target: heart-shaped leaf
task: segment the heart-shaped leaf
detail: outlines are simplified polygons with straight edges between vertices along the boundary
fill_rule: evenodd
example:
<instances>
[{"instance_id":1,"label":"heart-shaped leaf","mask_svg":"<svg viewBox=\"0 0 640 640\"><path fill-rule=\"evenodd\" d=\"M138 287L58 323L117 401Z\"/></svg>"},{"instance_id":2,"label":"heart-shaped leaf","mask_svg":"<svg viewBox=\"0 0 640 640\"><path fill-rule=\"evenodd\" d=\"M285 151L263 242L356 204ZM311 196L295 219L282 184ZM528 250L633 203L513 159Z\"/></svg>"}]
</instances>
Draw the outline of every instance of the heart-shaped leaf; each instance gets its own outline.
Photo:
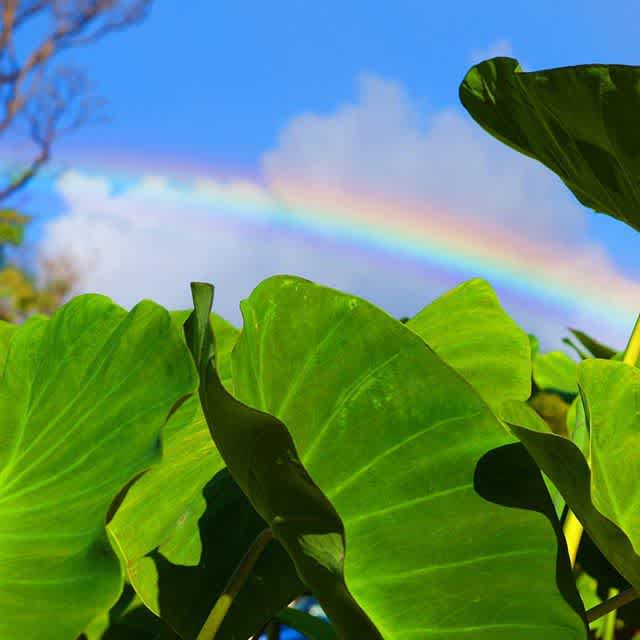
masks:
<instances>
[{"instance_id":1,"label":"heart-shaped leaf","mask_svg":"<svg viewBox=\"0 0 640 640\"><path fill-rule=\"evenodd\" d=\"M231 358L236 399L221 385L214 366L215 348L207 319L213 297L210 285L192 283L195 311L185 325L186 338L199 368L201 401L212 435L234 478L291 556L302 579L317 597L341 638L416 638L445 633L463 638L484 635L493 639L587 638L581 605L571 574L564 539L547 492L533 461L508 433L469 384L429 348L413 331L366 301L287 275L264 280L241 305L245 323Z\"/></svg>"},{"instance_id":2,"label":"heart-shaped leaf","mask_svg":"<svg viewBox=\"0 0 640 640\"><path fill-rule=\"evenodd\" d=\"M128 313L104 296L84 295L66 304L49 320L34 318L14 330L0 385L0 605L0 638L74 639L98 615L112 606L122 589L122 568L106 536L105 519L111 502L122 487L160 458L159 432L173 406L197 389L197 375L184 343L164 308L145 300Z\"/></svg>"},{"instance_id":3,"label":"heart-shaped leaf","mask_svg":"<svg viewBox=\"0 0 640 640\"><path fill-rule=\"evenodd\" d=\"M555 172L583 205L621 220L636 230L640 230L640 130L637 125L637 114L640 109L640 67L614 64L590 64L523 72L517 60L509 57L496 57L477 64L468 71L459 89L461 103L479 125L499 140L520 152L539 161Z\"/></svg>"}]
</instances>

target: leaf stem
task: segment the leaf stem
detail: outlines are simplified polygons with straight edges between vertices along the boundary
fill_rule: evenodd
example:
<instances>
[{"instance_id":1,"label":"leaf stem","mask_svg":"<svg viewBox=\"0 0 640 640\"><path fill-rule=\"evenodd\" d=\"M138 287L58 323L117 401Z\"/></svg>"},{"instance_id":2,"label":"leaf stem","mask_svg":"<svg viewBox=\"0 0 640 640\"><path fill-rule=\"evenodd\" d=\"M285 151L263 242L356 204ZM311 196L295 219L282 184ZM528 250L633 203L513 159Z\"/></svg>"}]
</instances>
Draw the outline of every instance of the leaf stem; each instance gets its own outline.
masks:
<instances>
[{"instance_id":1,"label":"leaf stem","mask_svg":"<svg viewBox=\"0 0 640 640\"><path fill-rule=\"evenodd\" d=\"M624 353L623 362L632 366L636 366L637 363L640 356L640 314L637 319Z\"/></svg>"},{"instance_id":2,"label":"leaf stem","mask_svg":"<svg viewBox=\"0 0 640 640\"><path fill-rule=\"evenodd\" d=\"M266 547L273 537L272 529L268 528L260 533L253 542L245 555L242 559L229 580L223 592L219 597L195 640L213 640L220 627L234 600L242 588L255 564Z\"/></svg>"},{"instance_id":3,"label":"leaf stem","mask_svg":"<svg viewBox=\"0 0 640 640\"><path fill-rule=\"evenodd\" d=\"M605 619L604 626L603 640L615 640L616 618L617 611L618 610L614 609L607 614ZM613 588L609 588L608 596L609 600L619 593L617 589Z\"/></svg>"},{"instance_id":4,"label":"leaf stem","mask_svg":"<svg viewBox=\"0 0 640 640\"><path fill-rule=\"evenodd\" d=\"M640 597L640 593L634 588L629 588L622 592L590 609L586 613L586 620L590 623L612 611L619 608Z\"/></svg>"},{"instance_id":5,"label":"leaf stem","mask_svg":"<svg viewBox=\"0 0 640 640\"><path fill-rule=\"evenodd\" d=\"M567 513L563 527L564 534L567 544L571 567L574 567L581 539L583 531L583 526L572 511L569 509Z\"/></svg>"}]
</instances>

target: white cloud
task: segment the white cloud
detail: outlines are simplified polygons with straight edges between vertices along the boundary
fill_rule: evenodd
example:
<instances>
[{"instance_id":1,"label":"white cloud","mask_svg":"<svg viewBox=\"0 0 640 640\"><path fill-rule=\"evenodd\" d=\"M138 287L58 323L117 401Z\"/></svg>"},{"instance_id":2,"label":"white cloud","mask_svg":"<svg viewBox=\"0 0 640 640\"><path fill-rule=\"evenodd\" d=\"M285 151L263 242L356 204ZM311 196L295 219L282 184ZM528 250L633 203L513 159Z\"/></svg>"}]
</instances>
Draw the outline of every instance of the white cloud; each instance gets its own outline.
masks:
<instances>
[{"instance_id":1,"label":"white cloud","mask_svg":"<svg viewBox=\"0 0 640 640\"><path fill-rule=\"evenodd\" d=\"M585 211L573 199L559 179L546 168L493 139L465 114L453 109L445 109L423 123L406 92L398 85L368 73L360 78L360 94L357 104L345 106L329 116L307 114L295 118L281 133L278 147L263 156L263 168L271 191L294 208L303 205L295 195L295 186L301 184L345 192L355 189L399 201L406 201L446 211L451 218L491 221L497 226L510 228L541 242L573 243L586 234Z\"/></svg>"},{"instance_id":2,"label":"white cloud","mask_svg":"<svg viewBox=\"0 0 640 640\"><path fill-rule=\"evenodd\" d=\"M270 195L255 184L200 181L188 188L173 185L159 177L146 177L136 186L117 195L111 194L108 181L74 172L65 173L57 185L67 204L67 212L46 224L41 259L62 255L70 258L83 276L75 293L96 292L108 295L124 307L130 307L143 298L150 298L172 309L191 307L189 281L211 281L216 287L214 310L236 324L241 324L238 302L262 280L277 273L296 274L343 290L358 291L374 300L388 293L387 299L397 306L397 287L391 274L386 273L374 283L369 281L372 265L358 256L341 253L337 245L308 237L296 237L286 230L274 228L267 205L272 202ZM231 219L227 206L237 207L239 193L254 208L266 210L261 217Z\"/></svg>"},{"instance_id":3,"label":"white cloud","mask_svg":"<svg viewBox=\"0 0 640 640\"><path fill-rule=\"evenodd\" d=\"M323 194L342 206L353 193L367 195L360 217L370 216L367 203L384 200L395 203L387 217L400 220L405 206L424 215L426 229L432 211L440 221L463 230L472 223L504 234L535 250L527 264L541 264L540 280L567 277L570 286L582 277L596 293L606 291L611 300L633 299L640 295L640 286L617 272L605 250L588 236L586 212L551 171L494 140L460 110L446 109L426 119L400 85L367 73L360 78L358 100L327 115L305 114L293 119L281 132L279 144L262 158L265 187L246 181L199 180L182 184L149 175L129 189L114 194L107 179L67 171L57 184L68 211L45 226L45 255L68 254L86 274L80 290L104 292L126 307L147 296L173 309L190 307L189 281L204 280L216 284L216 311L239 324L238 302L263 279L276 273L293 273L367 298L396 315L410 315L449 286L482 273L454 274L437 265L419 272L398 259L383 255L374 260L361 251L340 249L340 242L293 234L279 224L278 202L304 213L314 202L310 194ZM574 323L588 331L584 316L546 322L544 330L550 335L554 325L559 343L563 325ZM523 247L506 243L499 250L518 264ZM525 327L530 302L513 312ZM479 247L486 238L473 236ZM336 216L339 207L328 210Z\"/></svg>"}]
</instances>

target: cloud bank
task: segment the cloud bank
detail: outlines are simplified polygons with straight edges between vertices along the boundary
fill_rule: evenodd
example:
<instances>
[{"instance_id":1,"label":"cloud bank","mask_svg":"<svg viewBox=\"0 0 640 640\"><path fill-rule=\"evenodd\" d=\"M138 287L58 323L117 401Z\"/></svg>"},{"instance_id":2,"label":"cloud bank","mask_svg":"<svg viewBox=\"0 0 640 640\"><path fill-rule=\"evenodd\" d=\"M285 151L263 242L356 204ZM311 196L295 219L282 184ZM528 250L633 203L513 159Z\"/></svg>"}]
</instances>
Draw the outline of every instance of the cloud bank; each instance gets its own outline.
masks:
<instances>
[{"instance_id":1,"label":"cloud bank","mask_svg":"<svg viewBox=\"0 0 640 640\"><path fill-rule=\"evenodd\" d=\"M358 79L358 99L327 114L301 114L283 127L276 147L262 155L264 185L199 180L177 184L158 176L147 176L125 191L114 193L108 178L67 171L56 184L67 205L66 213L46 225L42 255L68 254L86 274L80 290L104 292L126 307L147 296L173 309L190 307L188 281L204 280L216 283L216 310L230 320L239 324L238 304L262 279L277 273L294 273L368 298L392 312L409 315L447 288L443 274L418 275L389 268L389 260L381 262L328 241L293 234L278 223L277 211L281 205L301 211L309 206L299 185L345 195L355 191L395 201L400 209L405 205L444 212L458 223L482 219L488 227L510 230L530 243L556 252L567 268L593 270L611 290L633 287L613 266L604 248L588 236L586 216L592 214L579 205L557 177L540 164L502 145L479 128L461 109L445 109L426 118L401 85L373 74L364 74ZM474 59L511 53L508 43L501 40L486 51L473 51ZM544 330L557 342L564 332L557 324Z\"/></svg>"}]
</instances>

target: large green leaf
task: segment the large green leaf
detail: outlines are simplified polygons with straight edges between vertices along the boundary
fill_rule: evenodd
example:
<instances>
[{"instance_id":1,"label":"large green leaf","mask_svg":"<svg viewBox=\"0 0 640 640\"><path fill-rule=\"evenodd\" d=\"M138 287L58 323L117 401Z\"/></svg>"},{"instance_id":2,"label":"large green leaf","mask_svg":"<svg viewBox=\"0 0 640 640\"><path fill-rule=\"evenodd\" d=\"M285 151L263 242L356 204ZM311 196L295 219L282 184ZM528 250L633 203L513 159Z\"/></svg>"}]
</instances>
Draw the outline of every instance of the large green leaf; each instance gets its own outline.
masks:
<instances>
[{"instance_id":1,"label":"large green leaf","mask_svg":"<svg viewBox=\"0 0 640 640\"><path fill-rule=\"evenodd\" d=\"M213 295L210 285L192 284L195 309L184 329L199 370L201 403L214 439L233 476L292 557L302 579L319 600L341 638L420 638L449 633L459 638L516 640L586 638L586 624L577 613L584 613L571 575L564 539L540 474L522 446L515 442L470 385L430 349L413 331L366 301L289 275L264 280L241 305L245 323L231 358L236 399L222 386L216 373L214 340L207 321Z\"/></svg>"},{"instance_id":2,"label":"large green leaf","mask_svg":"<svg viewBox=\"0 0 640 640\"><path fill-rule=\"evenodd\" d=\"M640 555L640 467L640 433L638 429L638 411L640 395L640 370L625 363L603 360L590 360L581 364L578 371L578 377L590 439L591 497L595 508L624 531L629 538L637 555Z\"/></svg>"},{"instance_id":3,"label":"large green leaf","mask_svg":"<svg viewBox=\"0 0 640 640\"><path fill-rule=\"evenodd\" d=\"M539 417L527 405L511 402L503 404L502 416L516 436L523 442L538 465L551 479L594 542L615 568L636 588L640 588L640 566L637 505L639 500L640 472L638 457L637 403L640 390L640 373L635 367L612 361L588 359L578 366L578 382L585 410L587 429L590 433L589 449L592 469L578 445L568 439L544 431Z\"/></svg>"},{"instance_id":4,"label":"large green leaf","mask_svg":"<svg viewBox=\"0 0 640 640\"><path fill-rule=\"evenodd\" d=\"M107 539L105 525L107 510L120 488L160 458L159 433L173 405L197 389L197 375L183 341L164 308L145 300L128 313L102 295L79 296L58 310L50 320L35 318L14 330L0 387L0 599L0 637L51 640L75 638L94 618L115 603L122 588L122 568Z\"/></svg>"},{"instance_id":5,"label":"large green leaf","mask_svg":"<svg viewBox=\"0 0 640 640\"><path fill-rule=\"evenodd\" d=\"M429 304L405 324L423 338L436 353L466 379L496 412L507 399L524 401L531 395L532 354L537 354L539 344L536 337L525 333L504 310L490 284L483 279L472 279L456 287ZM555 487L544 477L558 517L562 512L565 503Z\"/></svg>"},{"instance_id":6,"label":"large green leaf","mask_svg":"<svg viewBox=\"0 0 640 640\"><path fill-rule=\"evenodd\" d=\"M477 64L468 71L459 89L460 100L475 121L493 136L520 152L538 160L557 174L582 204L598 212L607 213L640 231L640 130L637 125L637 114L640 109L640 67L610 64L578 65L523 73L517 60L509 57L497 57Z\"/></svg>"},{"instance_id":7,"label":"large green leaf","mask_svg":"<svg viewBox=\"0 0 640 640\"><path fill-rule=\"evenodd\" d=\"M170 418L162 431L163 461L154 467L129 490L109 526L125 562L129 578L146 605L187 639L195 638L249 544L266 525L231 479L219 474L225 465L213 442L201 409L199 398L194 394ZM301 584L290 561L278 543L272 543L252 574L251 579L230 611L218 638L247 638L262 626L301 590ZM232 389L230 355L239 331L215 313L209 317L216 332L222 383ZM278 587L265 590L262 586L263 574L273 572L275 565L282 569ZM170 312L180 331L189 311Z\"/></svg>"},{"instance_id":8,"label":"large green leaf","mask_svg":"<svg viewBox=\"0 0 640 640\"><path fill-rule=\"evenodd\" d=\"M491 407L497 410L506 399L526 400L531 392L531 348L528 336L506 313L489 283L481 279L473 279L456 287L428 305L409 321L406 325L423 338L428 345L444 360L468 380Z\"/></svg>"}]
</instances>

